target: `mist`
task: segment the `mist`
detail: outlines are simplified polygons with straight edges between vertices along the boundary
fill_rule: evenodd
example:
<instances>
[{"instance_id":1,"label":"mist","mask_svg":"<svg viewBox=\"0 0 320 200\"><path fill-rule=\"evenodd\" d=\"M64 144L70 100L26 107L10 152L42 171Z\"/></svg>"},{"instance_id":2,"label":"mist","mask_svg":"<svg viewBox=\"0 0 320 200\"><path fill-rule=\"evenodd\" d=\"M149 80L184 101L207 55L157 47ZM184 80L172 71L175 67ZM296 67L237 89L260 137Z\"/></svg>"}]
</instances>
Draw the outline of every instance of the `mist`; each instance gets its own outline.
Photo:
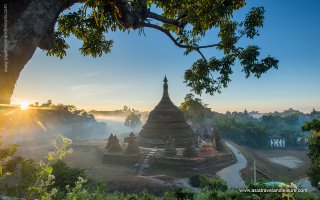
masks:
<instances>
[{"instance_id":1,"label":"mist","mask_svg":"<svg viewBox=\"0 0 320 200\"><path fill-rule=\"evenodd\" d=\"M110 134L114 134L118 136L116 137L123 139L129 135L129 133L133 131L136 136L140 131L145 121L144 119L141 119L142 123L142 125L138 126L132 130L133 129L124 125L124 124L126 117L127 116L111 115L107 115L109 116L103 115L94 115L97 121L99 122L103 122L107 124L107 129L106 133L108 137Z\"/></svg>"}]
</instances>

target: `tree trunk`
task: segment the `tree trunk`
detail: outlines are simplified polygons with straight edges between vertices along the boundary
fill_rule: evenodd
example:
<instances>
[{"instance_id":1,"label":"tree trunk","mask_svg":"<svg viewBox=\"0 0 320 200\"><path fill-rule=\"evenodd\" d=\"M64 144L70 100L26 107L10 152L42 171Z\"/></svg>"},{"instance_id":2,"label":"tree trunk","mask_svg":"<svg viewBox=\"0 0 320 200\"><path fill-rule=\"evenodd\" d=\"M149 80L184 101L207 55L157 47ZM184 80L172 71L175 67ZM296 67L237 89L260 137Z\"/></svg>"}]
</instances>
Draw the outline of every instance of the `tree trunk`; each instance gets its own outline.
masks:
<instances>
[{"instance_id":1,"label":"tree trunk","mask_svg":"<svg viewBox=\"0 0 320 200\"><path fill-rule=\"evenodd\" d=\"M10 104L10 101L13 93L14 87L18 77L16 76L14 76L8 73L0 73L0 107L2 103L3 104Z\"/></svg>"},{"instance_id":2,"label":"tree trunk","mask_svg":"<svg viewBox=\"0 0 320 200\"><path fill-rule=\"evenodd\" d=\"M0 43L1 48L0 53L0 104L9 104L17 81L20 74L24 67L33 55L37 47L41 47L42 49L46 49L50 48L50 41L52 43L54 26L58 16L65 9L73 4L75 0L11 0L6 4L2 4L1 8Z\"/></svg>"}]
</instances>

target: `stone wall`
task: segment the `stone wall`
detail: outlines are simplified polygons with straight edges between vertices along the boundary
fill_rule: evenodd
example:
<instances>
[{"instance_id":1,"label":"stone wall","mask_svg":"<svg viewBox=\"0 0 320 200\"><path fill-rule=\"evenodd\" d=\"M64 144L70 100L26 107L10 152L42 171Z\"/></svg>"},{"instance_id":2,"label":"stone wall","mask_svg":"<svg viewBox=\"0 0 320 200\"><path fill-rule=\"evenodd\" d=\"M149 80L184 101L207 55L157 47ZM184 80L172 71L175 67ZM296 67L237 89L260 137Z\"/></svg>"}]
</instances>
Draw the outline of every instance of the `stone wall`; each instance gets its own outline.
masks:
<instances>
[{"instance_id":1,"label":"stone wall","mask_svg":"<svg viewBox=\"0 0 320 200\"><path fill-rule=\"evenodd\" d=\"M236 159L233 155L234 154L227 152L229 153L219 154L209 158L197 158L189 159L182 157L174 157L176 158L168 157L154 157L154 163L153 163L155 167L162 167L185 168L197 170L203 169L220 165L225 163L229 163L230 164L235 163Z\"/></svg>"},{"instance_id":2,"label":"stone wall","mask_svg":"<svg viewBox=\"0 0 320 200\"><path fill-rule=\"evenodd\" d=\"M129 165L133 165L140 162L143 157L143 155L142 154L138 154L130 155L122 153L117 153L113 154L109 153L105 153L103 156L103 162L109 164L114 164Z\"/></svg>"}]
</instances>

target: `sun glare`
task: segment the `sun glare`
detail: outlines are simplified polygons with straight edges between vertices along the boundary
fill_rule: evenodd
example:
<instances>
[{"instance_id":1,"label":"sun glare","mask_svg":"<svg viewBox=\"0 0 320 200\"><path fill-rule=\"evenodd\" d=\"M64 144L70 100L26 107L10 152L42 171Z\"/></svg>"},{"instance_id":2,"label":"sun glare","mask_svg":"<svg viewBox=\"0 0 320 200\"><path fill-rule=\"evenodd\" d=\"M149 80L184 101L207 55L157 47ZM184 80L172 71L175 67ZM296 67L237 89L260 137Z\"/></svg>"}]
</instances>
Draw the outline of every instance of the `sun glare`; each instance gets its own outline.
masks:
<instances>
[{"instance_id":1,"label":"sun glare","mask_svg":"<svg viewBox=\"0 0 320 200\"><path fill-rule=\"evenodd\" d=\"M20 108L23 110L25 110L29 108L29 103L27 102L20 102Z\"/></svg>"}]
</instances>

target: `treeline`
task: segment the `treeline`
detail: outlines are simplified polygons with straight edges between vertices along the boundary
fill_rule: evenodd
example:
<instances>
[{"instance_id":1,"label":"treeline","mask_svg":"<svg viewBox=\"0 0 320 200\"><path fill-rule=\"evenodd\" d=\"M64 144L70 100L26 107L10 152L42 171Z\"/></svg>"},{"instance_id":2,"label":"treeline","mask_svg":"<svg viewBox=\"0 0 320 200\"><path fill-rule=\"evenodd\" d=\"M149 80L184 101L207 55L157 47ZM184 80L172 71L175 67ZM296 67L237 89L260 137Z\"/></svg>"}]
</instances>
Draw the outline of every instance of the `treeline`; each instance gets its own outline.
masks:
<instances>
[{"instance_id":1,"label":"treeline","mask_svg":"<svg viewBox=\"0 0 320 200\"><path fill-rule=\"evenodd\" d=\"M243 115L243 118L239 117L239 113L236 115L227 115L215 113L212 118L212 124L215 130L219 132L225 138L232 140L237 143L252 147L266 147L268 142L269 135L270 135L266 127L260 125L259 121L253 118L249 115Z\"/></svg>"},{"instance_id":2,"label":"treeline","mask_svg":"<svg viewBox=\"0 0 320 200\"><path fill-rule=\"evenodd\" d=\"M86 122L95 121L95 119L93 115L87 112L83 109L77 109L76 106L72 105L65 105L60 103L58 104L53 104L51 99L46 102L40 105L37 101L34 105L30 105L30 107L36 108L40 114L44 113L48 114L49 113L53 115L56 115L58 120L63 122L66 123L71 123L69 122L75 123L79 123Z\"/></svg>"},{"instance_id":3,"label":"treeline","mask_svg":"<svg viewBox=\"0 0 320 200\"><path fill-rule=\"evenodd\" d=\"M148 116L148 112L144 111L140 111L136 109L130 107L126 105L124 105L122 109L115 110L111 111L105 111L91 110L89 113L93 115L113 116L126 117L132 113L141 114L141 115L145 120Z\"/></svg>"},{"instance_id":4,"label":"treeline","mask_svg":"<svg viewBox=\"0 0 320 200\"><path fill-rule=\"evenodd\" d=\"M89 113L82 109L77 109L77 107L73 105L53 104L51 100L48 100L47 102L40 104L36 102L34 105L30 105L36 112L37 117L42 121L47 122L52 126L59 131L65 136L71 139L86 139L97 136L106 134L107 124L102 122L97 122L93 114Z\"/></svg>"},{"instance_id":5,"label":"treeline","mask_svg":"<svg viewBox=\"0 0 320 200\"><path fill-rule=\"evenodd\" d=\"M242 112L231 112L227 111L225 114L214 112L203 103L201 99L197 98L191 94L187 94L183 102L179 107L184 113L187 120L191 123L193 128L200 134L206 137L210 137L212 130L218 131L224 138L229 139L237 143L256 148L268 147L270 137L280 137L285 139L287 147L297 147L297 144L305 144L304 140L309 134L301 130L303 123L315 119L320 119L320 112L314 109L309 113L305 114L297 110L291 108L282 112L264 113L260 113L257 111L248 112L246 109Z\"/></svg>"}]
</instances>

